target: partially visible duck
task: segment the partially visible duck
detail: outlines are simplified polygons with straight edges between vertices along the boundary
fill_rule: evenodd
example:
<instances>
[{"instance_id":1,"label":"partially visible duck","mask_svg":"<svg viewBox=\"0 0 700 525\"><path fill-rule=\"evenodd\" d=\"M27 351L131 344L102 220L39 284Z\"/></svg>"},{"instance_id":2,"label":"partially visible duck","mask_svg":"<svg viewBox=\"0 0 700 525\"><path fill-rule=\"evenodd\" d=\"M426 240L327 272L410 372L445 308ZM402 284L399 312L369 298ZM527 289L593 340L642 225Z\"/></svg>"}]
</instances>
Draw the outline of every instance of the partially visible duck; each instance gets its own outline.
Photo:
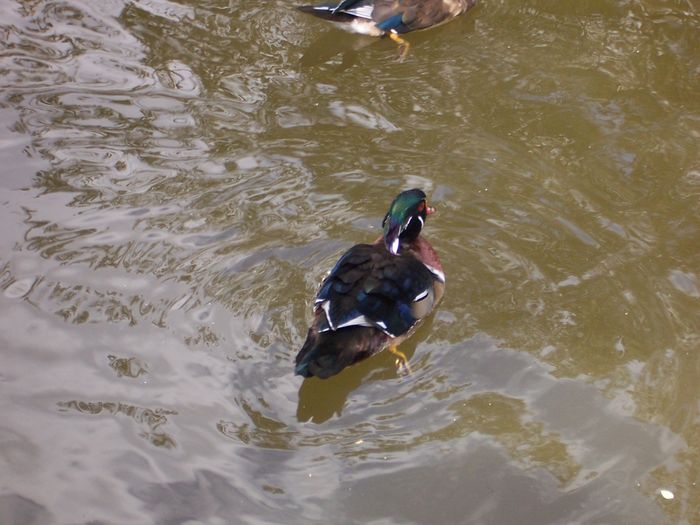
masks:
<instances>
[{"instance_id":1,"label":"partially visible duck","mask_svg":"<svg viewBox=\"0 0 700 525\"><path fill-rule=\"evenodd\" d=\"M464 13L476 4L476 0L342 0L337 2L301 6L297 9L324 19L339 23L343 27L353 32L375 36L387 35L399 45L399 56L402 61L408 53L409 43L399 35L412 31L425 29L445 23Z\"/></svg>"},{"instance_id":2,"label":"partially visible duck","mask_svg":"<svg viewBox=\"0 0 700 525\"><path fill-rule=\"evenodd\" d=\"M313 321L304 344L296 357L295 373L307 377L314 376L326 378L338 373L345 367L369 357L386 348L396 355L403 368L408 368L406 357L395 348L410 335L422 320L432 312L444 294L445 276L439 259L431 244L420 235L426 219L434 210L428 206L425 193L418 188L401 192L393 201L383 221L383 236L372 244L357 244L345 252L322 283L315 300Z\"/></svg>"}]
</instances>

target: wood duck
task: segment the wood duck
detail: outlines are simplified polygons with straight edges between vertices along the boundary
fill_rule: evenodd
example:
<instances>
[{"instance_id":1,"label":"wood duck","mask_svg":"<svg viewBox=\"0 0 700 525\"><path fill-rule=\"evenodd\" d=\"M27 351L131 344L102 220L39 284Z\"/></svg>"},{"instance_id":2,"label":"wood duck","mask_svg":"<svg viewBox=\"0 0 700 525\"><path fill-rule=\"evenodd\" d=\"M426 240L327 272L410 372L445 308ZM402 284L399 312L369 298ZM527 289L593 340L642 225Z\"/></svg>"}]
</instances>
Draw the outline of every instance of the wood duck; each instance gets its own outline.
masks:
<instances>
[{"instance_id":1,"label":"wood duck","mask_svg":"<svg viewBox=\"0 0 700 525\"><path fill-rule=\"evenodd\" d=\"M447 22L464 13L476 4L476 0L342 0L316 5L308 5L297 7L302 11L327 20L340 23L342 27L353 32L373 36L387 35L399 45L399 57L402 61L408 53L409 43L399 35L412 31L426 29Z\"/></svg>"},{"instance_id":2,"label":"wood duck","mask_svg":"<svg viewBox=\"0 0 700 525\"><path fill-rule=\"evenodd\" d=\"M321 284L314 305L314 318L305 342L296 357L295 373L302 376L326 378L338 373L347 366L369 357L387 347L395 354L402 369L409 370L406 357L395 348L410 335L421 321L432 312L444 294L445 276L439 259L431 244L419 235L428 215L435 211L427 205L425 193L418 188L401 192L393 201L383 221L383 235L372 244L357 244L345 252Z\"/></svg>"}]
</instances>

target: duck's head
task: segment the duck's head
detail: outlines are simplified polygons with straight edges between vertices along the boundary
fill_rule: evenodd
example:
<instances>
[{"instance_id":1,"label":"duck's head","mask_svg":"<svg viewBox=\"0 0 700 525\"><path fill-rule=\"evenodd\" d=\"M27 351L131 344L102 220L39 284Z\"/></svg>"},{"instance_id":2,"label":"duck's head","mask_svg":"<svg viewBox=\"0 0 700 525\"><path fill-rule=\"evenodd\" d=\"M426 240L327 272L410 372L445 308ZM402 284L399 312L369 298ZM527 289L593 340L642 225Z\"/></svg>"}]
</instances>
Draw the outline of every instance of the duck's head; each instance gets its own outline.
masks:
<instances>
[{"instance_id":1,"label":"duck's head","mask_svg":"<svg viewBox=\"0 0 700 525\"><path fill-rule=\"evenodd\" d=\"M418 237L428 215L435 211L427 205L425 193L419 189L412 189L401 192L393 201L383 221L383 230L384 242L388 250L394 255L398 254L402 243L410 243Z\"/></svg>"}]
</instances>

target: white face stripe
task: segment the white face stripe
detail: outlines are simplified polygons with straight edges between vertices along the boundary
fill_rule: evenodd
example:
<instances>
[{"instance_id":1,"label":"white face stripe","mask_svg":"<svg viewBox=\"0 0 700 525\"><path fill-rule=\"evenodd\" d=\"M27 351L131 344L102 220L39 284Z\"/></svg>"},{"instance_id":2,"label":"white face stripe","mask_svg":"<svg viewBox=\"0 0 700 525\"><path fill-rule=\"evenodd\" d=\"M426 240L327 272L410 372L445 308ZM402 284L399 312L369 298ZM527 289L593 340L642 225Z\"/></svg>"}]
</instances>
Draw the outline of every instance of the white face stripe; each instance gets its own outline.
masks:
<instances>
[{"instance_id":1,"label":"white face stripe","mask_svg":"<svg viewBox=\"0 0 700 525\"><path fill-rule=\"evenodd\" d=\"M423 228L425 223L424 222L423 218L419 215L414 215L416 216L411 215L413 216L409 216L408 220L403 224L402 225L400 229L400 233L402 233L408 228L411 223L411 221L415 218L419 220L421 224L421 229Z\"/></svg>"},{"instance_id":2,"label":"white face stripe","mask_svg":"<svg viewBox=\"0 0 700 525\"><path fill-rule=\"evenodd\" d=\"M397 238L393 240L392 245L391 243L390 251L393 255L397 255L398 254L399 246L400 242L398 236Z\"/></svg>"}]
</instances>

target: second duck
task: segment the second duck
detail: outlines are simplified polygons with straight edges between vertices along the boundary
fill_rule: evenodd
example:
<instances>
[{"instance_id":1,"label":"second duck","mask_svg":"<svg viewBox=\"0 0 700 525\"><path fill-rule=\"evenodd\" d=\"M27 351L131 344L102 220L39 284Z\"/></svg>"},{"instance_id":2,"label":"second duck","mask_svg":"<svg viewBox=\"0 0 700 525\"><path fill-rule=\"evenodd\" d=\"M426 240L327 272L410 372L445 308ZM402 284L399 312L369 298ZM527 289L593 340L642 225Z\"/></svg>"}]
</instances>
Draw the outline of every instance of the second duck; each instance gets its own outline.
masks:
<instances>
[{"instance_id":1,"label":"second duck","mask_svg":"<svg viewBox=\"0 0 700 525\"><path fill-rule=\"evenodd\" d=\"M399 35L410 32L430 28L449 21L464 13L476 4L476 0L343 0L339 2L331 2L314 5L299 6L299 10L339 24L352 32L375 36L387 35L399 45L401 61L407 54L410 44Z\"/></svg>"}]
</instances>

